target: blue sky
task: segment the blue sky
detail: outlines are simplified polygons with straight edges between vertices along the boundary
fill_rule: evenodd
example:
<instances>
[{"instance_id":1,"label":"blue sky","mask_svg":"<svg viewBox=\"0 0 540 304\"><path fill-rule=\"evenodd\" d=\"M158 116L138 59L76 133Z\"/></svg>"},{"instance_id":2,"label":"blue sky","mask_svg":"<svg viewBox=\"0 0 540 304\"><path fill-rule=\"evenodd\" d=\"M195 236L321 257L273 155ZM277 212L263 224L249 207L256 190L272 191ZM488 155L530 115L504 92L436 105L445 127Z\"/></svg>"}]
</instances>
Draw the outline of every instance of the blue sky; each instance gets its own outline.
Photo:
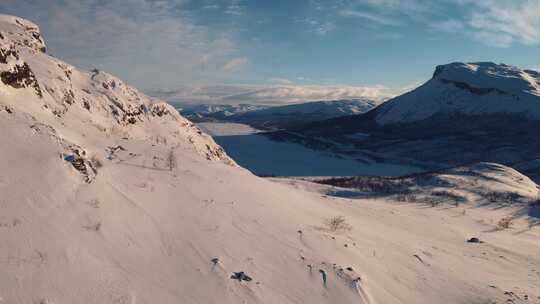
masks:
<instances>
[{"instance_id":1,"label":"blue sky","mask_svg":"<svg viewBox=\"0 0 540 304\"><path fill-rule=\"evenodd\" d=\"M245 84L264 86L317 86L377 88L399 91L428 80L436 65L457 61L494 61L530 68L540 68L540 0L441 0L437 1L409 0L340 0L331 1L309 0L98 0L1 0L0 12L28 18L40 25L51 53L77 66L107 70L144 89L169 88L224 84L232 85Z\"/></svg>"}]
</instances>

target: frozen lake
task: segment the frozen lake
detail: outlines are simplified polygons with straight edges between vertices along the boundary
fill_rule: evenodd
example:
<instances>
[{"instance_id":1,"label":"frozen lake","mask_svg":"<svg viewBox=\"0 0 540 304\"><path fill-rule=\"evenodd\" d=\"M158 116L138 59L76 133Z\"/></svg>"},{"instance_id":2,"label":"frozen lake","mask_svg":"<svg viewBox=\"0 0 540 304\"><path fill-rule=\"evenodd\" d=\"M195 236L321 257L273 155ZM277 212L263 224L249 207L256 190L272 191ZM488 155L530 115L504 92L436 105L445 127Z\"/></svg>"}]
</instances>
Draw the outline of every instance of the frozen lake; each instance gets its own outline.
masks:
<instances>
[{"instance_id":1,"label":"frozen lake","mask_svg":"<svg viewBox=\"0 0 540 304\"><path fill-rule=\"evenodd\" d=\"M199 126L213 136L216 142L223 147L230 156L240 165L259 175L292 176L337 176L370 175L399 176L420 171L416 167L382 163L366 164L351 159L341 158L333 154L309 149L301 145L292 143L272 141L248 126L239 124L217 123L205 123Z\"/></svg>"}]
</instances>

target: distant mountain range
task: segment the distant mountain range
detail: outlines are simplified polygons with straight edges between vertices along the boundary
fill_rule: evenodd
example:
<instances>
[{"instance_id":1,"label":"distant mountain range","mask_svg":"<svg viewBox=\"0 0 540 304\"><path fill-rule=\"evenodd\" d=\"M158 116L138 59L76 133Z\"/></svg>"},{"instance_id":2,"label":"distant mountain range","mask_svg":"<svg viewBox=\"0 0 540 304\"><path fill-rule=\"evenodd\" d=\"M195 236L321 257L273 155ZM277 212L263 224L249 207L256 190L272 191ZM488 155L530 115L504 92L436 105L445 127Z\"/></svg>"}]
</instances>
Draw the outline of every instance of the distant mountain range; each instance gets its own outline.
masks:
<instances>
[{"instance_id":1,"label":"distant mountain range","mask_svg":"<svg viewBox=\"0 0 540 304\"><path fill-rule=\"evenodd\" d=\"M536 179L540 178L540 140L537 135L540 129L540 73L533 70L522 70L513 66L488 62L472 63L457 63L437 66L432 78L417 89L392 99L365 113L315 122L308 125L268 134L273 139L297 142L316 149L323 149L369 162L382 160L420 165L433 169L479 161L492 161L514 166Z\"/></svg>"},{"instance_id":2,"label":"distant mountain range","mask_svg":"<svg viewBox=\"0 0 540 304\"><path fill-rule=\"evenodd\" d=\"M244 123L256 128L263 129L274 129L298 127L313 122L344 116L359 114L367 112L384 101L365 98L358 99L323 101L317 101L279 106L265 106L245 104L233 105L196 105L183 107L179 107L182 115L195 122L205 122L212 121Z\"/></svg>"}]
</instances>

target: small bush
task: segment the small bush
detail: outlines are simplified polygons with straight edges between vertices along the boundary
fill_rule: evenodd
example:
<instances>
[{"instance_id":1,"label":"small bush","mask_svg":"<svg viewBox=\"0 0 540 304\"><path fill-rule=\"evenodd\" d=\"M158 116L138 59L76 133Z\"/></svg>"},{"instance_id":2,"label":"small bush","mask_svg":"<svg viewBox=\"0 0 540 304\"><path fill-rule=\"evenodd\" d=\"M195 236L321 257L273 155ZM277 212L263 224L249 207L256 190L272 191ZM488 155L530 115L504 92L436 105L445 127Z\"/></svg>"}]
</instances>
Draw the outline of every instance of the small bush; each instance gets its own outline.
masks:
<instances>
[{"instance_id":1,"label":"small bush","mask_svg":"<svg viewBox=\"0 0 540 304\"><path fill-rule=\"evenodd\" d=\"M399 193L396 198L397 201L402 202L416 202L417 200L417 198L415 194L411 193L403 192L404 193Z\"/></svg>"},{"instance_id":2,"label":"small bush","mask_svg":"<svg viewBox=\"0 0 540 304\"><path fill-rule=\"evenodd\" d=\"M172 171L177 167L177 163L176 156L174 152L174 149L171 149L168 154L166 159L167 165L170 171Z\"/></svg>"},{"instance_id":3,"label":"small bush","mask_svg":"<svg viewBox=\"0 0 540 304\"><path fill-rule=\"evenodd\" d=\"M513 223L513 219L510 217L505 217L498 221L497 227L502 230L505 229L507 229L511 227Z\"/></svg>"},{"instance_id":4,"label":"small bush","mask_svg":"<svg viewBox=\"0 0 540 304\"><path fill-rule=\"evenodd\" d=\"M519 194L512 192L500 192L490 191L492 192L487 192L482 195L490 202L493 203L498 203L511 204L519 200L520 196Z\"/></svg>"},{"instance_id":5,"label":"small bush","mask_svg":"<svg viewBox=\"0 0 540 304\"><path fill-rule=\"evenodd\" d=\"M345 217L341 216L336 216L326 220L326 224L331 231L335 232L340 230L347 231L351 230L352 226L347 223Z\"/></svg>"},{"instance_id":6,"label":"small bush","mask_svg":"<svg viewBox=\"0 0 540 304\"><path fill-rule=\"evenodd\" d=\"M422 200L422 202L431 206L431 207L435 207L440 205L444 202L438 197L424 197Z\"/></svg>"},{"instance_id":7,"label":"small bush","mask_svg":"<svg viewBox=\"0 0 540 304\"><path fill-rule=\"evenodd\" d=\"M431 194L433 196L438 197L442 199L447 199L445 200L453 201L453 203L455 206L459 206L459 203L465 200L464 199L462 196L461 196L449 191L444 190L440 190L438 191L432 191Z\"/></svg>"}]
</instances>

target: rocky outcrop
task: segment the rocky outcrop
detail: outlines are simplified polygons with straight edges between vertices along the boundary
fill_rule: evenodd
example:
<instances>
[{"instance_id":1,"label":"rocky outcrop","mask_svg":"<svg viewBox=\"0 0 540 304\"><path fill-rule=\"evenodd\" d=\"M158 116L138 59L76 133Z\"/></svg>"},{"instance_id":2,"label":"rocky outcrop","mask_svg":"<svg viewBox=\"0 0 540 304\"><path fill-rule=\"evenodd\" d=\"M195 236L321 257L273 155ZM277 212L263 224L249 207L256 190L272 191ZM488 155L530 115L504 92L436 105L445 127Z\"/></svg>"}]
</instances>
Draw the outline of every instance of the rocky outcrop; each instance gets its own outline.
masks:
<instances>
[{"instance_id":1,"label":"rocky outcrop","mask_svg":"<svg viewBox=\"0 0 540 304\"><path fill-rule=\"evenodd\" d=\"M165 102L153 100L125 83L120 79L96 68L88 72L80 70L45 53L45 45L38 28L35 24L17 17L0 15L0 103L5 105L12 111L25 112L32 115L36 120L52 126L61 134L73 134L70 129L60 132L67 127L69 121L70 128L96 132L108 138L125 138L141 140L194 150L203 157L210 160L224 161L230 164L235 164L213 140L180 115L176 110ZM83 170L81 156L76 156L71 163L85 175L92 170ZM62 138L76 146L80 139L76 138Z\"/></svg>"}]
</instances>

